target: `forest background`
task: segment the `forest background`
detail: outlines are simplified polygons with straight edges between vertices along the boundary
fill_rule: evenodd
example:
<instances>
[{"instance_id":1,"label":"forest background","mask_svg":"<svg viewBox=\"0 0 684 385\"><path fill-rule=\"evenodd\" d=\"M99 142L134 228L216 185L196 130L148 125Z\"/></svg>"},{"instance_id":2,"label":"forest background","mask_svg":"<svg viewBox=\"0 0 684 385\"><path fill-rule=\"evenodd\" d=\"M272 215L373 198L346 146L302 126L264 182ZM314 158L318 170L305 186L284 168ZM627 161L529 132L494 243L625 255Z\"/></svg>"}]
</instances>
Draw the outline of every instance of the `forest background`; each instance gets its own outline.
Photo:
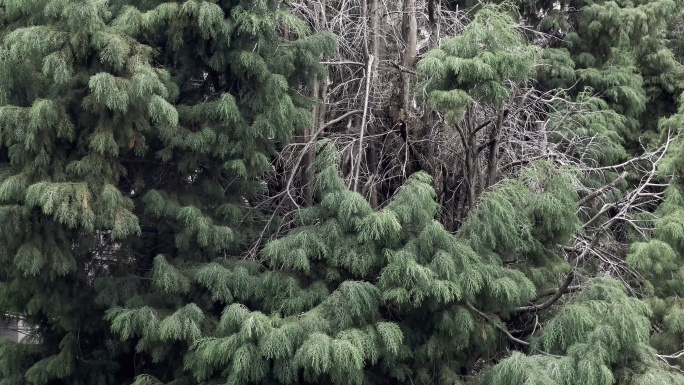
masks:
<instances>
[{"instance_id":1,"label":"forest background","mask_svg":"<svg viewBox=\"0 0 684 385\"><path fill-rule=\"evenodd\" d=\"M684 5L679 0L599 1L588 0L480 2L441 0L0 0L0 313L6 322L21 319L28 335L20 342L0 338L0 385L219 384L620 384L659 385L684 383L684 139L680 136L684 123Z\"/></svg>"}]
</instances>

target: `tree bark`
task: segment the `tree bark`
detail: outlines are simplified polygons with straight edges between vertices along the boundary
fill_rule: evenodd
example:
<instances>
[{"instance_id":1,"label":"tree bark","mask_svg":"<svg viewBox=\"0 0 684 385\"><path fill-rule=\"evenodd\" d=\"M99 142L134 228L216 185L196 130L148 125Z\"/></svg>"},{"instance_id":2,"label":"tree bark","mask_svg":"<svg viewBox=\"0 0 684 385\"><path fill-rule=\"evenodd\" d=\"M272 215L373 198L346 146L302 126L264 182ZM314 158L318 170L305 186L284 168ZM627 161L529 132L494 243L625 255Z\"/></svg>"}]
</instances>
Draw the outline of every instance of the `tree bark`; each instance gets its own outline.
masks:
<instances>
[{"instance_id":1,"label":"tree bark","mask_svg":"<svg viewBox=\"0 0 684 385\"><path fill-rule=\"evenodd\" d=\"M489 149L488 166L486 187L494 185L498 177L499 167L498 168L499 159L500 145L502 128L504 123L505 107L501 107L497 119L496 123L490 134L489 145Z\"/></svg>"},{"instance_id":2,"label":"tree bark","mask_svg":"<svg viewBox=\"0 0 684 385\"><path fill-rule=\"evenodd\" d=\"M416 58L417 40L416 0L404 0L403 10L402 31L402 36L405 46L402 56L402 67L408 69L412 68ZM409 112L411 95L411 74L406 71L400 71L402 87L401 92L401 107L405 113Z\"/></svg>"},{"instance_id":3,"label":"tree bark","mask_svg":"<svg viewBox=\"0 0 684 385\"><path fill-rule=\"evenodd\" d=\"M325 119L326 110L325 105L325 97L327 93L327 79L317 77L314 82L311 92L311 98L321 103L315 102L312 111L312 125L306 128L304 134L304 143L309 143L317 129L323 126ZM306 151L301 167L301 181L303 201L306 206L311 206L313 203L313 188L312 184L313 178L311 167L314 161L315 155L315 146L311 146L307 145L303 151ZM314 29L317 31L325 29L326 17L325 12L326 0L321 0L309 4L316 16L314 22Z\"/></svg>"}]
</instances>

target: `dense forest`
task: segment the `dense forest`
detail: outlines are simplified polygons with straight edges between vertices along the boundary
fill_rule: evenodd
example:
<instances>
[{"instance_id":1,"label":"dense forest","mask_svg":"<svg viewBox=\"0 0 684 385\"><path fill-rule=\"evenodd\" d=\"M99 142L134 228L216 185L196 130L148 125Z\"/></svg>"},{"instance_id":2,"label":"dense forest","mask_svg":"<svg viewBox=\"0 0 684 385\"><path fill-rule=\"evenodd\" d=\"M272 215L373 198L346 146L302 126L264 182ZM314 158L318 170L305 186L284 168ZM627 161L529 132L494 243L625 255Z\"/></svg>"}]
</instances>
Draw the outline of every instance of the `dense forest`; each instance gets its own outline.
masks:
<instances>
[{"instance_id":1,"label":"dense forest","mask_svg":"<svg viewBox=\"0 0 684 385\"><path fill-rule=\"evenodd\" d=\"M0 385L198 385L202 384L515 385L684 385L684 135L684 3L680 0L481 0L0 0L0 322L22 321L26 336L20 342L0 337Z\"/></svg>"}]
</instances>

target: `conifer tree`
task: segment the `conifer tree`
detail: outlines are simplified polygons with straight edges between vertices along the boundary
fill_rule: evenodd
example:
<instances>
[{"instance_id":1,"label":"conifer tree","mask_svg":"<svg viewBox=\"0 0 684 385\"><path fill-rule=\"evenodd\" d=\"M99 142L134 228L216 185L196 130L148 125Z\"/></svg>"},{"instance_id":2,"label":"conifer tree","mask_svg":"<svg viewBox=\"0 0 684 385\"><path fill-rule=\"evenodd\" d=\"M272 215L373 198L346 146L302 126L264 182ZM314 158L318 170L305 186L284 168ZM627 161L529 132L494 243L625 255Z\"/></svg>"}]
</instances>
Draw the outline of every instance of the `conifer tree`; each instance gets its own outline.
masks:
<instances>
[{"instance_id":1,"label":"conifer tree","mask_svg":"<svg viewBox=\"0 0 684 385\"><path fill-rule=\"evenodd\" d=\"M320 70L319 57L335 48L330 37L309 35L304 24L272 2L176 2L72 0L0 1L0 175L0 314L21 317L35 335L30 344L0 343L0 381L4 384L129 384L139 373L155 376L161 381L183 381L183 356L186 348L211 325L219 302L231 302L229 291L218 297L184 279L191 271L200 271L215 259L240 252L259 220L259 213L249 209L264 187L258 176L267 173L276 142L285 142L309 123L308 103L292 87L309 82ZM125 306L139 325L146 314L157 319L158 335L132 343L111 335L123 316L108 308ZM282 39L283 30L289 30L289 40Z\"/></svg>"},{"instance_id":2,"label":"conifer tree","mask_svg":"<svg viewBox=\"0 0 684 385\"><path fill-rule=\"evenodd\" d=\"M633 2L621 1L586 1L551 3L535 3L535 9L523 8L524 17L538 22L538 31L556 37L546 54L551 66L540 79L548 88L571 87L582 93L586 89L604 99L610 108L624 117L627 130L618 132L631 148L639 136L645 133L656 134L658 118L672 114L676 109L678 94L682 92L684 74L681 63L676 61L673 53L668 47L667 33L680 10L675 1L667 0Z\"/></svg>"},{"instance_id":3,"label":"conifer tree","mask_svg":"<svg viewBox=\"0 0 684 385\"><path fill-rule=\"evenodd\" d=\"M574 230L571 221L566 229L535 221L535 213L545 212L550 218L566 215L576 202L562 172L557 174L541 163L525 177L540 183L542 175L548 183L548 194L535 195L523 180L512 181L486 196L473 219L458 235L451 235L433 219L437 208L427 175L415 174L389 204L377 211L360 195L348 189L338 175L337 156L330 144L324 144L316 163L321 204L301 212L300 226L285 237L268 243L262 254L266 270L259 274L260 266L222 262L197 272L195 279L205 282L215 297L229 291L236 301L224 309L215 331L196 340L184 366L201 382L223 377L230 383L382 383L390 378L399 383L453 383L473 367L470 358L492 355L508 342L498 317L535 297L536 285L520 271L504 268L499 252L516 250L505 257L517 257L561 239ZM124 338L139 335L144 339L193 330L190 324L154 324L150 310L134 312L119 308L112 313L114 327ZM182 287L185 277L178 275L168 279L168 287ZM482 222L483 216L496 217L498 221ZM547 199L556 199L553 205L545 205ZM223 282L227 286L214 286L214 282Z\"/></svg>"}]
</instances>

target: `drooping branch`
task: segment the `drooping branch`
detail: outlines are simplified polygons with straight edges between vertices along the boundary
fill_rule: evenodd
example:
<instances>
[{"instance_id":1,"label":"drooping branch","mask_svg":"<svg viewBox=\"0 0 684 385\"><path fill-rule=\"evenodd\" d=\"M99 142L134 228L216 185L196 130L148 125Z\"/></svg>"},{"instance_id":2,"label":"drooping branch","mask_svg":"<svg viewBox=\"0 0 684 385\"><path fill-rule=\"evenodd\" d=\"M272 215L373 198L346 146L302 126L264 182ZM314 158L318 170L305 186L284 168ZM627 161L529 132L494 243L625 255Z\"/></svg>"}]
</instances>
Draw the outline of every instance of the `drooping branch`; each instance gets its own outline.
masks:
<instances>
[{"instance_id":1,"label":"drooping branch","mask_svg":"<svg viewBox=\"0 0 684 385\"><path fill-rule=\"evenodd\" d=\"M565 294L569 292L570 283L571 284L575 277L574 270L571 270L568 274L563 282L556 291L554 295L550 299L543 303L538 305L534 305L519 307L515 309L515 313L535 312L539 311L544 310L550 307L555 303Z\"/></svg>"},{"instance_id":2,"label":"drooping branch","mask_svg":"<svg viewBox=\"0 0 684 385\"><path fill-rule=\"evenodd\" d=\"M478 314L488 322L504 333L510 340L521 345L528 346L530 345L530 343L519 339L512 335L506 328L495 322L488 315L481 311L477 309L471 304L468 302L466 302L466 307L472 311Z\"/></svg>"}]
</instances>

